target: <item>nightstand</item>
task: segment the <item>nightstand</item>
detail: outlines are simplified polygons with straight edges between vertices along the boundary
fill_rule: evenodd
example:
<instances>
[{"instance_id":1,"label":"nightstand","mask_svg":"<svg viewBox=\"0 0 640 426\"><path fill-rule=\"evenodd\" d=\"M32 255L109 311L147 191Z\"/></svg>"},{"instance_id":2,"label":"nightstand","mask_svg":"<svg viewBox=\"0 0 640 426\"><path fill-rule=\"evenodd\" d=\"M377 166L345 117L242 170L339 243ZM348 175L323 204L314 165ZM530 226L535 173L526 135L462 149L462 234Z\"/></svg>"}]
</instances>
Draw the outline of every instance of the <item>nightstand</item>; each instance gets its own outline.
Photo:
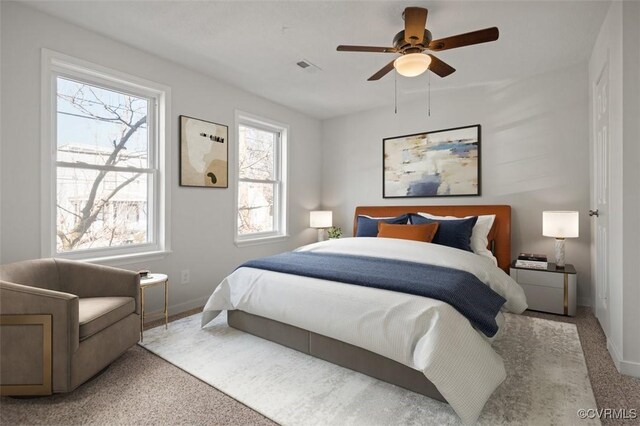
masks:
<instances>
[{"instance_id":1,"label":"nightstand","mask_svg":"<svg viewBox=\"0 0 640 426\"><path fill-rule=\"evenodd\" d=\"M554 263L549 263L547 269L532 269L516 267L514 260L511 265L510 272L511 277L522 286L527 298L528 309L533 310L563 315L574 316L576 312L577 284L577 274L574 266L566 263L563 269L557 268Z\"/></svg>"}]
</instances>

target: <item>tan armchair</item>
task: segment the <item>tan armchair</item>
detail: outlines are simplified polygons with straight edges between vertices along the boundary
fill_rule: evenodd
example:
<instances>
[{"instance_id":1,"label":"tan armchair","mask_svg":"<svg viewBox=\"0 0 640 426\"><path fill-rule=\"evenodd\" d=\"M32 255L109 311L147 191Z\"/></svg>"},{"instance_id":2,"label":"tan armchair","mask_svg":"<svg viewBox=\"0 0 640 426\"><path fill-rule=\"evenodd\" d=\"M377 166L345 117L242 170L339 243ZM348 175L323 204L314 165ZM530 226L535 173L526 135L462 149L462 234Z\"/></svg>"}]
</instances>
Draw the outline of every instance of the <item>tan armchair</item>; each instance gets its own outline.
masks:
<instances>
[{"instance_id":1,"label":"tan armchair","mask_svg":"<svg viewBox=\"0 0 640 426\"><path fill-rule=\"evenodd\" d=\"M21 262L0 266L0 386L2 395L38 395L71 391L102 370L138 341L140 336L139 275L134 272L103 266L61 259L41 259Z\"/></svg>"}]
</instances>

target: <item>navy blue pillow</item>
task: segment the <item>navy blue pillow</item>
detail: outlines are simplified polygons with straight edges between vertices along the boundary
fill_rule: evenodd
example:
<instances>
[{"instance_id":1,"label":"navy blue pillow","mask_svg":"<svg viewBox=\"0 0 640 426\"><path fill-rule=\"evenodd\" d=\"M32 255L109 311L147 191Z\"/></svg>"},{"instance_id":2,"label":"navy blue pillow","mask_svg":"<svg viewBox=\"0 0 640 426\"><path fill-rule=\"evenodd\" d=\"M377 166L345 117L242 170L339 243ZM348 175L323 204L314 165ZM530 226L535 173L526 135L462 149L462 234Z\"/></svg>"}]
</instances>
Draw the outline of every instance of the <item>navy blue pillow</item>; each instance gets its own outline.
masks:
<instances>
[{"instance_id":1,"label":"navy blue pillow","mask_svg":"<svg viewBox=\"0 0 640 426\"><path fill-rule=\"evenodd\" d=\"M359 215L358 220L356 237L377 237L378 233L378 223L381 221L391 224L407 224L409 219L409 215L405 214L397 217L381 219L375 218L371 218L364 216Z\"/></svg>"},{"instance_id":2,"label":"navy blue pillow","mask_svg":"<svg viewBox=\"0 0 640 426\"><path fill-rule=\"evenodd\" d=\"M447 246L471 252L470 240L473 229L478 219L477 216L465 219L455 220L439 220L431 219L415 214L410 214L410 224L425 224L438 222L439 226L436 234L432 242L433 243Z\"/></svg>"}]
</instances>

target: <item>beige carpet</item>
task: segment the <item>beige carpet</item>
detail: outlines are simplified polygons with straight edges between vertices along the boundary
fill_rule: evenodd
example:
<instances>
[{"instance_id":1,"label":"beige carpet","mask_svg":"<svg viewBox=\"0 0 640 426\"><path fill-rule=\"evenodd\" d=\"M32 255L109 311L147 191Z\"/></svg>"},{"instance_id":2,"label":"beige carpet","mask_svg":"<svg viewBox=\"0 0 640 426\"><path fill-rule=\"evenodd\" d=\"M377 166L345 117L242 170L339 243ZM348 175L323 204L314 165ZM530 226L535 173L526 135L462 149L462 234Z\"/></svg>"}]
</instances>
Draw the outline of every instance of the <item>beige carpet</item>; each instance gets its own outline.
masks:
<instances>
[{"instance_id":1,"label":"beige carpet","mask_svg":"<svg viewBox=\"0 0 640 426\"><path fill-rule=\"evenodd\" d=\"M589 308L579 306L576 317L568 317L529 311L524 312L529 316L576 324L583 349L592 387L598 408L625 409L636 409L640 416L640 379L622 375L617 371L606 347L606 338L600 324ZM603 425L640 425L640 418L633 420L622 420L602 419Z\"/></svg>"},{"instance_id":2,"label":"beige carpet","mask_svg":"<svg viewBox=\"0 0 640 426\"><path fill-rule=\"evenodd\" d=\"M115 362L101 375L69 394L58 394L51 397L26 399L0 398L0 424L5 425L137 425L224 425L241 424L268 425L273 423L261 415L149 352L136 345Z\"/></svg>"},{"instance_id":3,"label":"beige carpet","mask_svg":"<svg viewBox=\"0 0 640 426\"><path fill-rule=\"evenodd\" d=\"M26 399L0 398L0 424L197 424L201 425L226 424L274 424L259 414L142 348L136 346L118 360L104 373L72 393L43 398ZM604 336L595 318L588 308L580 308L575 319L546 314L528 313L528 315L577 324L595 397L599 408L640 408L640 380L618 374L607 352ZM639 424L638 420L624 422L604 419L602 424ZM172 318L174 320L195 313L191 311Z\"/></svg>"},{"instance_id":4,"label":"beige carpet","mask_svg":"<svg viewBox=\"0 0 640 426\"><path fill-rule=\"evenodd\" d=\"M271 421L237 401L137 345L117 360L104 372L69 394L57 394L50 397L21 399L0 397L0 425L197 425L275 425ZM169 320L174 321L201 311L197 309L174 316ZM162 319L146 325L145 330L162 324Z\"/></svg>"}]
</instances>

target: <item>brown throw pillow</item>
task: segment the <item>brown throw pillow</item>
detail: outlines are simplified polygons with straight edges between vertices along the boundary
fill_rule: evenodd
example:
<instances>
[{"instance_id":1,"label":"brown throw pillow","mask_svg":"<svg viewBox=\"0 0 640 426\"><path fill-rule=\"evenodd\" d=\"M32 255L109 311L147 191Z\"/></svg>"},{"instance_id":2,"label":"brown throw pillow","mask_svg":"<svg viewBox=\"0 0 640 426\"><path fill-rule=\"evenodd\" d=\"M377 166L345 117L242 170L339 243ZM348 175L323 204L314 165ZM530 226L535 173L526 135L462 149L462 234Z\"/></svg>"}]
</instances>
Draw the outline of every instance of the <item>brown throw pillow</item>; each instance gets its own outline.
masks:
<instances>
[{"instance_id":1,"label":"brown throw pillow","mask_svg":"<svg viewBox=\"0 0 640 426\"><path fill-rule=\"evenodd\" d=\"M389 224L381 221L378 225L378 237L404 239L425 242L431 242L437 232L439 224L437 222L426 224L407 225L403 224Z\"/></svg>"}]
</instances>

